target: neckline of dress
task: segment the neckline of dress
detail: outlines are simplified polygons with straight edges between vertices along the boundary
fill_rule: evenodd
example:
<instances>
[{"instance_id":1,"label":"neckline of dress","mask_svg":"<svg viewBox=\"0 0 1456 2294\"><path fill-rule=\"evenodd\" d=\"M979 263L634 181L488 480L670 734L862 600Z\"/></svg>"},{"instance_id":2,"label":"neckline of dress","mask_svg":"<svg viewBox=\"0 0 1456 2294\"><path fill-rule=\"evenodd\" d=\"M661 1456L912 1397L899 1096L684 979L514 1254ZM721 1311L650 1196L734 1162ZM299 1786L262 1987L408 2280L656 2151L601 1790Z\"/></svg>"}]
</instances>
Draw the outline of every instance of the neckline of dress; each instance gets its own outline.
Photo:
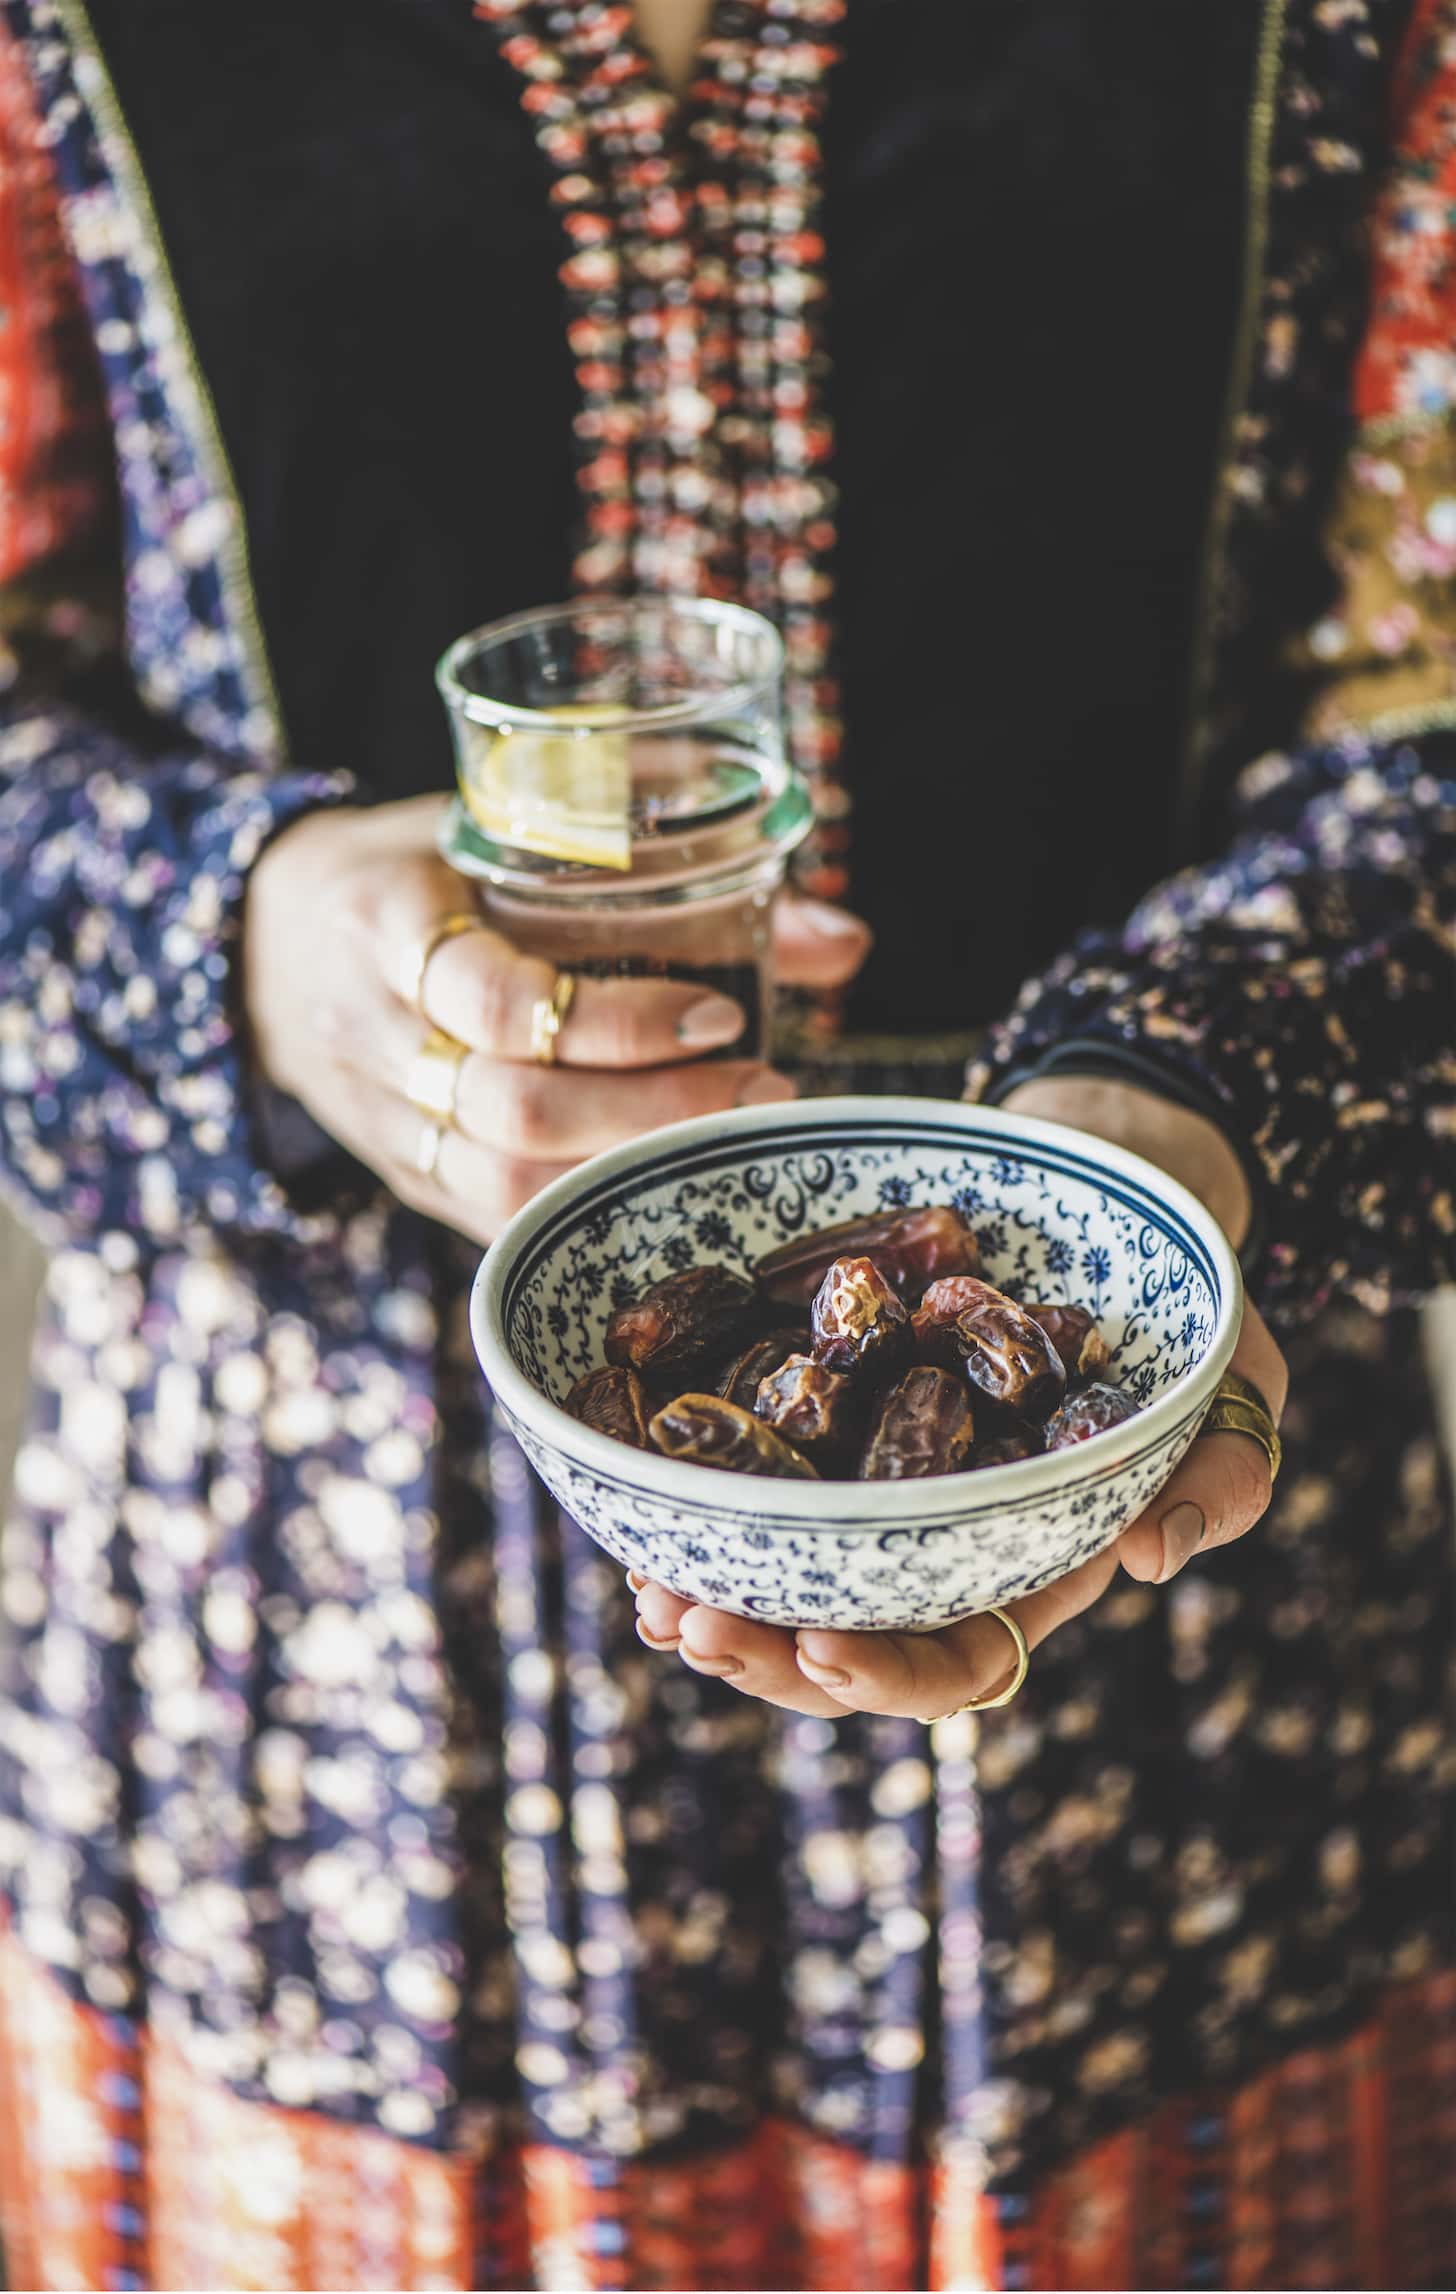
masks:
<instances>
[{"instance_id":1,"label":"neckline of dress","mask_svg":"<svg viewBox=\"0 0 1456 2294\"><path fill-rule=\"evenodd\" d=\"M679 124L691 114L705 92L711 92L719 83L716 51L720 49L723 35L719 20L726 14L747 19L748 11L741 0L714 0L694 44L686 77L679 87L669 78L645 34L632 0L626 0L623 46L633 52L647 84L671 107L673 116Z\"/></svg>"},{"instance_id":2,"label":"neckline of dress","mask_svg":"<svg viewBox=\"0 0 1456 2294\"><path fill-rule=\"evenodd\" d=\"M560 60L579 93L589 84L598 97L609 87L618 98L628 91L654 106L665 147L681 151L691 145L693 129L713 119L731 93L728 65L741 67L745 49L756 49L775 24L786 41L794 37L796 12L770 0L714 0L696 45L688 78L680 91L668 81L643 33L631 0L475 0L475 14L488 20L517 19Z\"/></svg>"}]
</instances>

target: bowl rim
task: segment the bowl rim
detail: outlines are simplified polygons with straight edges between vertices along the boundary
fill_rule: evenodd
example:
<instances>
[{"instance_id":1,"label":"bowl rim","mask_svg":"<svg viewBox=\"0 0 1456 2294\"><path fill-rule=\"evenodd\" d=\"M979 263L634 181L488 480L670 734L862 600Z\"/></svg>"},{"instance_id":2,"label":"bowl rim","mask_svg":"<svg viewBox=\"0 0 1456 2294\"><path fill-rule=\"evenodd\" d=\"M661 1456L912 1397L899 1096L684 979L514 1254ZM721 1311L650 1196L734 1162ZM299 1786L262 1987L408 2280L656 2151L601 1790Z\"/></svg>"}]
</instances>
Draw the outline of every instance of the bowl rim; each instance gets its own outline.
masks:
<instances>
[{"instance_id":1,"label":"bowl rim","mask_svg":"<svg viewBox=\"0 0 1456 2294\"><path fill-rule=\"evenodd\" d=\"M733 1110L662 1127L583 1162L544 1188L507 1223L482 1260L471 1291L469 1320L478 1363L500 1407L532 1437L593 1477L691 1511L709 1509L763 1519L768 1512L797 1527L811 1525L833 1497L834 1530L883 1531L924 1517L984 1513L1003 1501L1013 1511L1122 1471L1175 1434L1211 1399L1236 1345L1242 1316L1243 1284L1237 1255L1209 1210L1179 1182L1136 1153L1066 1125L963 1101L858 1093ZM1105 1463L1097 1442L959 1476L872 1483L751 1478L637 1451L578 1422L536 1388L511 1358L504 1326L504 1298L520 1260L542 1229L581 1197L681 1150L743 1137L761 1139L766 1151L787 1144L795 1132L847 1123L976 1130L1091 1164L1093 1180L1098 1169L1138 1187L1180 1218L1214 1264L1223 1289L1215 1327L1202 1360L1137 1413L1138 1451ZM861 1524L844 1518L842 1502L861 1490L874 1503Z\"/></svg>"}]
</instances>

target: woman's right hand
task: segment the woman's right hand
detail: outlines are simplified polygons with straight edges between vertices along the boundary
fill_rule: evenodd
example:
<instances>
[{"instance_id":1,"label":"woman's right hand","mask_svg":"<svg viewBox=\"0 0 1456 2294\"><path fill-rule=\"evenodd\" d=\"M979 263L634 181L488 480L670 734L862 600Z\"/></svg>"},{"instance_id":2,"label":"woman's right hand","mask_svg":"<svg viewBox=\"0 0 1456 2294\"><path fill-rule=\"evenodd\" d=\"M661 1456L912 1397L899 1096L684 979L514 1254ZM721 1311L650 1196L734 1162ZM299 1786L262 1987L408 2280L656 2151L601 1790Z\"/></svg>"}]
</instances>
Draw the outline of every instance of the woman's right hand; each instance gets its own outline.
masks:
<instances>
[{"instance_id":1,"label":"woman's right hand","mask_svg":"<svg viewBox=\"0 0 1456 2294\"><path fill-rule=\"evenodd\" d=\"M746 1025L740 1006L689 983L581 980L549 1067L530 1057L532 1007L551 994L557 973L549 962L522 955L485 926L441 942L426 967L423 1019L408 1001L423 946L444 918L472 906L470 890L439 856L434 842L444 800L432 796L365 810L326 810L303 817L266 848L251 873L245 920L245 990L256 1058L272 1083L301 1102L319 1124L383 1179L402 1201L485 1244L540 1187L581 1159L664 1123L745 1104L792 1098L793 1084L758 1060L702 1057L733 1045ZM406 1077L431 1024L469 1047L458 1077L455 1125L443 1136L433 1176L422 1176L416 1160L427 1121L405 1096ZM868 940L845 920L836 949L820 952L815 979L853 972Z\"/></svg>"}]
</instances>

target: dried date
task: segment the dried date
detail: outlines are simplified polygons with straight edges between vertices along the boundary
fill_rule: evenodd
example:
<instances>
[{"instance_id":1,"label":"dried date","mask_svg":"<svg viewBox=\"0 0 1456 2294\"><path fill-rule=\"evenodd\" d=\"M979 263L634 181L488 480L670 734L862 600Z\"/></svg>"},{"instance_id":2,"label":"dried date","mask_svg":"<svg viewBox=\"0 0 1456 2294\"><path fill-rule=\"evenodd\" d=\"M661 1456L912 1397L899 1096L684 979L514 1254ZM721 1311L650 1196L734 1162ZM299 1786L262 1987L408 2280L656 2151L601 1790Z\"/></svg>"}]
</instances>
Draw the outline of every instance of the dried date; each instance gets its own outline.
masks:
<instances>
[{"instance_id":1,"label":"dried date","mask_svg":"<svg viewBox=\"0 0 1456 2294\"><path fill-rule=\"evenodd\" d=\"M824 1367L804 1353L795 1352L761 1381L753 1408L758 1418L813 1455L844 1450L852 1440L855 1399L852 1380Z\"/></svg>"},{"instance_id":2,"label":"dried date","mask_svg":"<svg viewBox=\"0 0 1456 2294\"><path fill-rule=\"evenodd\" d=\"M1110 1351L1091 1313L1083 1307L1067 1304L1027 1303L1024 1310L1046 1332L1062 1361L1069 1380L1087 1381L1100 1378L1111 1361Z\"/></svg>"},{"instance_id":3,"label":"dried date","mask_svg":"<svg viewBox=\"0 0 1456 2294\"><path fill-rule=\"evenodd\" d=\"M968 1467L974 1436L974 1416L964 1381L943 1368L919 1363L903 1374L883 1397L860 1467L861 1480L894 1480L951 1474Z\"/></svg>"},{"instance_id":4,"label":"dried date","mask_svg":"<svg viewBox=\"0 0 1456 2294\"><path fill-rule=\"evenodd\" d=\"M982 1285L983 1296L956 1320L956 1334L969 1379L988 1399L1021 1418L1036 1422L1045 1420L1062 1400L1066 1386L1066 1370L1048 1334L1022 1307L989 1285Z\"/></svg>"},{"instance_id":5,"label":"dried date","mask_svg":"<svg viewBox=\"0 0 1456 2294\"><path fill-rule=\"evenodd\" d=\"M803 1349L808 1341L807 1331L795 1328L779 1328L752 1342L728 1363L717 1383L717 1391L722 1398L751 1411L756 1401L761 1382L784 1363L789 1356Z\"/></svg>"},{"instance_id":6,"label":"dried date","mask_svg":"<svg viewBox=\"0 0 1456 2294\"><path fill-rule=\"evenodd\" d=\"M814 1360L827 1369L870 1381L893 1375L909 1355L912 1343L910 1315L872 1258L857 1256L837 1258L828 1270L814 1298L811 1314Z\"/></svg>"},{"instance_id":7,"label":"dried date","mask_svg":"<svg viewBox=\"0 0 1456 2294\"><path fill-rule=\"evenodd\" d=\"M1013 1423L979 1446L972 1462L975 1470L1017 1462L1042 1453L1045 1447L1041 1428L1022 1423Z\"/></svg>"},{"instance_id":8,"label":"dried date","mask_svg":"<svg viewBox=\"0 0 1456 2294\"><path fill-rule=\"evenodd\" d=\"M1048 1422L1046 1428L1046 1449L1057 1451L1088 1440L1097 1434L1122 1424L1137 1414L1137 1406L1124 1388L1100 1382L1089 1385L1070 1397Z\"/></svg>"},{"instance_id":9,"label":"dried date","mask_svg":"<svg viewBox=\"0 0 1456 2294\"><path fill-rule=\"evenodd\" d=\"M795 1478L858 1474L864 1480L891 1480L993 1468L1087 1440L1135 1415L1138 1403L1116 1384L1109 1349L1089 1310L1066 1302L1020 1304L976 1273L976 1240L949 1206L877 1213L789 1243L760 1262L752 1284L723 1265L702 1265L669 1276L611 1317L606 1334L607 1366L578 1381L564 1405L581 1422L631 1446L734 1472Z\"/></svg>"},{"instance_id":10,"label":"dried date","mask_svg":"<svg viewBox=\"0 0 1456 2294\"><path fill-rule=\"evenodd\" d=\"M804 1306L816 1296L834 1260L844 1257L870 1256L900 1298L917 1297L929 1283L945 1275L976 1272L979 1256L975 1235L951 1206L877 1212L796 1238L766 1255L754 1266L754 1277L763 1296L780 1306Z\"/></svg>"},{"instance_id":11,"label":"dried date","mask_svg":"<svg viewBox=\"0 0 1456 2294\"><path fill-rule=\"evenodd\" d=\"M605 1349L609 1362L659 1374L693 1368L715 1355L720 1356L747 1333L756 1308L756 1294L749 1283L723 1266L707 1265L677 1273L652 1286L637 1304L617 1310L606 1325Z\"/></svg>"},{"instance_id":12,"label":"dried date","mask_svg":"<svg viewBox=\"0 0 1456 2294\"><path fill-rule=\"evenodd\" d=\"M565 1405L570 1414L591 1429L642 1450L648 1447L648 1407L642 1382L635 1370L623 1364L599 1369L580 1379L571 1390Z\"/></svg>"},{"instance_id":13,"label":"dried date","mask_svg":"<svg viewBox=\"0 0 1456 2294\"><path fill-rule=\"evenodd\" d=\"M986 1303L987 1299L999 1295L987 1284L972 1274L944 1277L929 1286L912 1317L915 1351L918 1359L953 1368L963 1363L967 1352L957 1330L960 1317Z\"/></svg>"},{"instance_id":14,"label":"dried date","mask_svg":"<svg viewBox=\"0 0 1456 2294\"><path fill-rule=\"evenodd\" d=\"M650 1422L649 1432L654 1445L668 1458L737 1473L784 1478L818 1478L815 1467L777 1431L740 1407L715 1395L686 1393L659 1410Z\"/></svg>"}]
</instances>

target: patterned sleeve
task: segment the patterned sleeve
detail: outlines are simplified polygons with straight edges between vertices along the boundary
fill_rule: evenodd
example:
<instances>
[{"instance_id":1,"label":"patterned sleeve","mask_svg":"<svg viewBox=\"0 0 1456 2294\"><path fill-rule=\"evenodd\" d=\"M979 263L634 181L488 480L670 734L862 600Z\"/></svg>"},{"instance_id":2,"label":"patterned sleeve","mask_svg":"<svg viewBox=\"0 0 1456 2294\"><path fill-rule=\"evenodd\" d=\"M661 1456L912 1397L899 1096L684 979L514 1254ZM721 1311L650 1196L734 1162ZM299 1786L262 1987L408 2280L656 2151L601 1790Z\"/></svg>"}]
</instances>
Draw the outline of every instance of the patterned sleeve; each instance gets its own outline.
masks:
<instances>
[{"instance_id":1,"label":"patterned sleeve","mask_svg":"<svg viewBox=\"0 0 1456 2294\"><path fill-rule=\"evenodd\" d=\"M970 1078L974 1096L999 1096L1022 1076L1094 1066L1167 1081L1173 1095L1219 1118L1256 1178L1262 1232L1252 1280L1266 1309L1297 1319L1343 1291L1379 1312L1418 1297L1456 1272L1456 28L1451 0L1418 10L1391 173L1376 209L1371 319L1356 367L1354 437L1336 488L1327 536L1334 603L1296 647L1291 665L1309 699L1302 746L1250 765L1235 790L1234 840L1214 859L1154 889L1121 931L1088 935L1027 989Z\"/></svg>"},{"instance_id":2,"label":"patterned sleeve","mask_svg":"<svg viewBox=\"0 0 1456 2294\"><path fill-rule=\"evenodd\" d=\"M169 1241L194 1223L268 1229L289 1226L294 1214L262 1151L237 1010L235 963L247 869L268 837L293 816L340 794L337 784L310 776L250 774L144 716L119 667L119 539L100 377L19 50L0 38L0 1179L23 1213L49 1237L117 1231Z\"/></svg>"}]
</instances>

